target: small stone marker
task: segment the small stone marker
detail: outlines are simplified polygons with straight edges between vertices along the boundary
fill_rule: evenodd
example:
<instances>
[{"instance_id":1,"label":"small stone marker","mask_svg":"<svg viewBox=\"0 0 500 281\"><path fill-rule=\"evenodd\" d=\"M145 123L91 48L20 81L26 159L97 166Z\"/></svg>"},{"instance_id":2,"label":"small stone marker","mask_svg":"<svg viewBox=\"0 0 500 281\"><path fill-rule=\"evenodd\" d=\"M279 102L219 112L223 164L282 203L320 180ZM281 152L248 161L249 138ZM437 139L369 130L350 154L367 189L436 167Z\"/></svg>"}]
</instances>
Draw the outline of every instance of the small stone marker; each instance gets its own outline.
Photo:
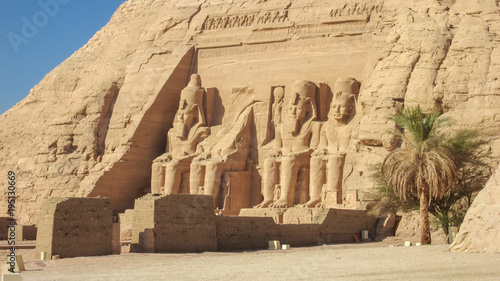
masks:
<instances>
[{"instance_id":1,"label":"small stone marker","mask_svg":"<svg viewBox=\"0 0 500 281\"><path fill-rule=\"evenodd\" d=\"M8 264L3 264L2 267L2 271L1 273L2 277L2 281L22 281L22 278L20 273L13 273L9 271L10 267L10 265Z\"/></svg>"},{"instance_id":2,"label":"small stone marker","mask_svg":"<svg viewBox=\"0 0 500 281\"><path fill-rule=\"evenodd\" d=\"M46 252L40 252L40 260L42 261L46 260Z\"/></svg>"},{"instance_id":3,"label":"small stone marker","mask_svg":"<svg viewBox=\"0 0 500 281\"><path fill-rule=\"evenodd\" d=\"M368 241L369 239L369 234L368 230L362 230L361 232L361 236L363 241Z\"/></svg>"},{"instance_id":4,"label":"small stone marker","mask_svg":"<svg viewBox=\"0 0 500 281\"><path fill-rule=\"evenodd\" d=\"M283 244L282 247L283 250L290 250L290 245L288 244Z\"/></svg>"},{"instance_id":5,"label":"small stone marker","mask_svg":"<svg viewBox=\"0 0 500 281\"><path fill-rule=\"evenodd\" d=\"M280 241L276 240L273 240L269 241L269 250L274 250L281 249L281 246Z\"/></svg>"},{"instance_id":6,"label":"small stone marker","mask_svg":"<svg viewBox=\"0 0 500 281\"><path fill-rule=\"evenodd\" d=\"M23 260L22 255L16 255L15 267L14 271L16 272L20 272L25 271L25 269Z\"/></svg>"},{"instance_id":7,"label":"small stone marker","mask_svg":"<svg viewBox=\"0 0 500 281\"><path fill-rule=\"evenodd\" d=\"M413 245L412 244L411 241L405 241L405 247L409 247Z\"/></svg>"},{"instance_id":8,"label":"small stone marker","mask_svg":"<svg viewBox=\"0 0 500 281\"><path fill-rule=\"evenodd\" d=\"M416 243L415 246L420 246L422 244L420 243Z\"/></svg>"}]
</instances>

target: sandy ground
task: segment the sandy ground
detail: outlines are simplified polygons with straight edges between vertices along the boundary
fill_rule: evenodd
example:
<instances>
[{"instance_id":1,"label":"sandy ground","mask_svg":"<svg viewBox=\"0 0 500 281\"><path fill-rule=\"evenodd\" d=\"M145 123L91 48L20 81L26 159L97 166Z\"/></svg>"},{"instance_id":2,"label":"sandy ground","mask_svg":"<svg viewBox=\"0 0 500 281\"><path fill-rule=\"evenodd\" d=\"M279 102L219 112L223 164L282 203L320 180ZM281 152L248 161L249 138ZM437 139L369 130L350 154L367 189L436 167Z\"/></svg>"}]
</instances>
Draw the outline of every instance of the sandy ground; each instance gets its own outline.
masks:
<instances>
[{"instance_id":1,"label":"sandy ground","mask_svg":"<svg viewBox=\"0 0 500 281\"><path fill-rule=\"evenodd\" d=\"M450 253L447 245L438 245L414 247L390 247L388 242L375 243L328 245L274 251L268 250L237 252L208 252L200 254L140 254L136 253L95 257L83 257L44 261L35 261L34 250L17 250L26 261L26 271L22 273L23 280L178 280L396 280L400 279L409 280L500 280L500 254ZM390 244L401 245L394 242Z\"/></svg>"}]
</instances>

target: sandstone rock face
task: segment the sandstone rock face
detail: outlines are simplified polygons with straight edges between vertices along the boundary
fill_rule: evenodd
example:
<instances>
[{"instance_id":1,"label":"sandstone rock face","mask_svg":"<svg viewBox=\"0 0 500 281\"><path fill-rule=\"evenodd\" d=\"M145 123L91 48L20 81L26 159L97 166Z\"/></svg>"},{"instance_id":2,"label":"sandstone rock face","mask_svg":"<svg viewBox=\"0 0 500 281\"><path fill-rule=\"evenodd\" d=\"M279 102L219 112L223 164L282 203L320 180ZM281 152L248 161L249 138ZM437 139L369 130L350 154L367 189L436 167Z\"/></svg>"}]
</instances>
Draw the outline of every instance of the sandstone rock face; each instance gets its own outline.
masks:
<instances>
[{"instance_id":1,"label":"sandstone rock face","mask_svg":"<svg viewBox=\"0 0 500 281\"><path fill-rule=\"evenodd\" d=\"M255 206L263 201L262 187L265 173L278 177L280 169L266 170L265 161L275 150L281 122L286 122L286 113L280 122L277 112L289 112L295 81L309 81L315 98L315 117L305 155L323 146L330 150L330 142L323 143L311 133L333 120L329 117L337 79L350 77L359 83L352 108L345 119L343 136L341 170L320 166L323 174L333 170L338 178L322 200L346 208L364 208L363 194L371 186L368 165L379 161L399 144L385 132L394 125L386 119L398 107L420 104L424 109L439 108L457 120L457 126L481 129L492 142L492 149L497 156L500 151L500 140L497 132L500 121L500 90L499 8L494 0L418 1L269 0L233 1L128 0L120 7L107 25L84 46L46 76L24 100L0 117L0 165L3 176L11 170L16 172L17 214L21 224L35 224L41 207L49 197L78 196L103 196L109 198L114 212L133 207L134 200L151 191L152 163L167 152L168 132L173 127L183 91L188 85L192 74L198 74L211 104L202 104L212 108L207 139L200 140L201 150L195 165L200 173L197 177L185 175L179 182L180 190L186 181L198 183L198 192L217 194L219 207L230 201L240 208ZM310 163L300 160L290 179L299 182L288 195L272 194L277 207L308 203L320 191L321 187L310 188ZM6 209L6 181L1 181L2 199L0 208ZM238 193L230 183L246 181L245 190ZM280 147L281 155L289 156L295 153L293 149L284 153L285 144ZM229 198L229 191L249 198ZM328 176L324 177L316 183L328 185Z\"/></svg>"},{"instance_id":2,"label":"sandstone rock face","mask_svg":"<svg viewBox=\"0 0 500 281\"><path fill-rule=\"evenodd\" d=\"M500 246L498 242L500 238L500 169L498 169L488 182L486 186L478 195L468 211L458 234L454 242L450 248L451 251L462 252L500 253Z\"/></svg>"},{"instance_id":3,"label":"sandstone rock face","mask_svg":"<svg viewBox=\"0 0 500 281\"><path fill-rule=\"evenodd\" d=\"M406 241L411 241L412 243L416 243L421 241L421 232L420 211L413 211L402 215L395 232L395 238L400 239ZM447 239L446 235L442 229L438 227L431 225L431 232L432 244L443 244L447 243ZM432 213L429 218L433 219Z\"/></svg>"}]
</instances>

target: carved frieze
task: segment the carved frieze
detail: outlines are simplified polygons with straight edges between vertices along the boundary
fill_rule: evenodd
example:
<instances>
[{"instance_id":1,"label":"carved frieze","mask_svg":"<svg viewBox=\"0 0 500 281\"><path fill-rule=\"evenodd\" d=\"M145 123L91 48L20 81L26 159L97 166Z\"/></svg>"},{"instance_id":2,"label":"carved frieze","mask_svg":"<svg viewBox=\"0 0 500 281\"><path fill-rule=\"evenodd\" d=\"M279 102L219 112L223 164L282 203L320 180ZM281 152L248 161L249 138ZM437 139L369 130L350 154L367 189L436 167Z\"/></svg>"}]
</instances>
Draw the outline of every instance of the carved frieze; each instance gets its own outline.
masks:
<instances>
[{"instance_id":1,"label":"carved frieze","mask_svg":"<svg viewBox=\"0 0 500 281\"><path fill-rule=\"evenodd\" d=\"M247 27L264 24L279 23L288 21L288 11L284 9L278 9L276 10L260 11L243 14L233 15L213 16L209 16L205 21L202 27L202 30L215 30L233 28L238 28Z\"/></svg>"}]
</instances>

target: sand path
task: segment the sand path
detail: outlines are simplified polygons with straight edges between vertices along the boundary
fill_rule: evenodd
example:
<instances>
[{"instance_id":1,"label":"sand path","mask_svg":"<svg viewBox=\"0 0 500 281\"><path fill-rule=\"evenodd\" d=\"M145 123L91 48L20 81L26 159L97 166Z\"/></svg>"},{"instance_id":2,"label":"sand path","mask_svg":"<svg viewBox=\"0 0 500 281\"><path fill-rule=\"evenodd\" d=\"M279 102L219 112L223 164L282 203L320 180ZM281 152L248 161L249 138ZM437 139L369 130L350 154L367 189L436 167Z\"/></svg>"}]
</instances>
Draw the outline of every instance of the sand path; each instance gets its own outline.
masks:
<instances>
[{"instance_id":1,"label":"sand path","mask_svg":"<svg viewBox=\"0 0 500 281\"><path fill-rule=\"evenodd\" d=\"M22 273L23 280L166 280L376 280L500 280L500 254L450 253L447 245L438 245L414 247L389 247L387 242L375 243L331 245L298 248L277 251L265 250L241 252L210 252L199 254L128 254L93 257L84 257L45 261L30 260L26 264L27 271ZM25 255L30 255L27 249Z\"/></svg>"}]
</instances>

